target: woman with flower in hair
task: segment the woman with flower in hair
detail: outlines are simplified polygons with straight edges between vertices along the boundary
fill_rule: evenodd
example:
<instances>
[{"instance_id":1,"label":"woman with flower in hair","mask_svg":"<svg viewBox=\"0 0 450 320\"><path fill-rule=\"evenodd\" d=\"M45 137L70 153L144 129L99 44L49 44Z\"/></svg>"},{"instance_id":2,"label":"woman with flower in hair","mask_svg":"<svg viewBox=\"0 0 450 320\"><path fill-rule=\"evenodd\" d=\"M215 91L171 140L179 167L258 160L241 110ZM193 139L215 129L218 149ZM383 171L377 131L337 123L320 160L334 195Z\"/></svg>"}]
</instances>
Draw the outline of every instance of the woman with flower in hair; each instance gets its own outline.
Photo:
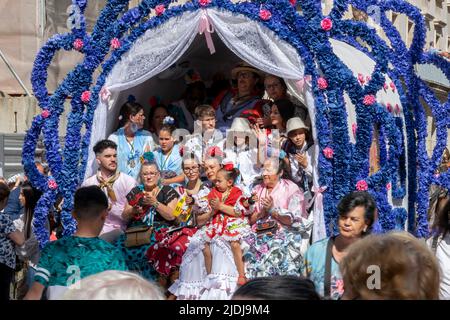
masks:
<instances>
[{"instance_id":1,"label":"woman with flower in hair","mask_svg":"<svg viewBox=\"0 0 450 320\"><path fill-rule=\"evenodd\" d=\"M184 254L192 238L197 231L197 226L203 226L209 219L209 209L208 196L210 189L200 178L200 162L192 153L184 155L182 167L188 182L176 189L181 196L174 213L180 225L186 227L176 230L162 229L155 234L157 243L148 249L147 254L149 261L155 268L161 276L171 282L178 278L178 271Z\"/></svg>"},{"instance_id":2,"label":"woman with flower in hair","mask_svg":"<svg viewBox=\"0 0 450 320\"><path fill-rule=\"evenodd\" d=\"M163 125L160 130L159 135L159 147L154 151L155 161L160 169L161 175L160 183L163 185L169 185L173 187L181 186L185 179L182 169L182 158L180 154L180 150L175 138L174 133L176 129L175 125L175 121L172 117L168 116L163 121Z\"/></svg>"},{"instance_id":3,"label":"woman with flower in hair","mask_svg":"<svg viewBox=\"0 0 450 320\"><path fill-rule=\"evenodd\" d=\"M163 125L163 122L166 117L171 115L167 106L161 103L158 97L154 96L149 99L150 111L148 117L148 126L154 140L157 145L159 142L159 132Z\"/></svg>"},{"instance_id":4,"label":"woman with flower in hair","mask_svg":"<svg viewBox=\"0 0 450 320\"><path fill-rule=\"evenodd\" d=\"M116 244L124 254L126 260L127 266L130 271L137 271L145 278L153 280L159 277L157 273L152 265L149 264L146 254L149 248L157 242L155 235L160 229L166 228L177 225L176 218L173 213L177 203L179 195L174 189L169 186L163 186L159 184L160 178L160 169L156 163L152 153L145 153L140 173L140 178L141 184L134 188L127 196L128 203L134 208L123 217L129 221L125 234L120 236Z\"/></svg>"},{"instance_id":5,"label":"woman with flower in hair","mask_svg":"<svg viewBox=\"0 0 450 320\"><path fill-rule=\"evenodd\" d=\"M285 162L275 158L269 158L264 162L262 175L263 179L262 183L253 188L250 209L250 221L252 225L252 232L244 239L243 246L247 275L250 278L283 275L298 275L303 263L303 256L309 241L309 236L313 226L312 215L307 216L303 193L295 183L287 179L282 178L286 167Z\"/></svg>"},{"instance_id":6,"label":"woman with flower in hair","mask_svg":"<svg viewBox=\"0 0 450 320\"><path fill-rule=\"evenodd\" d=\"M210 209L208 197L210 190L214 185L216 181L218 172L222 169L222 164L224 153L217 147L210 147L205 152L203 167L207 181L203 182L201 190L196 194L202 197L192 197L194 201L193 214L196 214L196 219L197 231L190 240L189 245L182 258L180 269L179 277L169 289L169 292L178 299L183 300L196 300L200 299L204 286L204 282L207 275L203 253L205 238L206 225L210 220L212 213ZM188 156L186 162L183 162L183 169L192 168L197 165L196 161L190 160ZM186 169L185 173L190 182L196 176L195 171L190 173ZM206 192L206 200L204 198Z\"/></svg>"},{"instance_id":7,"label":"woman with flower in hair","mask_svg":"<svg viewBox=\"0 0 450 320\"><path fill-rule=\"evenodd\" d=\"M108 140L115 142L118 146L117 152L118 158L118 170L136 179L137 179L140 171L141 164L140 160L144 153L152 151L155 149L155 143L150 132L143 130L145 117L143 106L134 101L134 97L130 96L128 101L121 108L119 120L119 129L108 137Z\"/></svg>"}]
</instances>

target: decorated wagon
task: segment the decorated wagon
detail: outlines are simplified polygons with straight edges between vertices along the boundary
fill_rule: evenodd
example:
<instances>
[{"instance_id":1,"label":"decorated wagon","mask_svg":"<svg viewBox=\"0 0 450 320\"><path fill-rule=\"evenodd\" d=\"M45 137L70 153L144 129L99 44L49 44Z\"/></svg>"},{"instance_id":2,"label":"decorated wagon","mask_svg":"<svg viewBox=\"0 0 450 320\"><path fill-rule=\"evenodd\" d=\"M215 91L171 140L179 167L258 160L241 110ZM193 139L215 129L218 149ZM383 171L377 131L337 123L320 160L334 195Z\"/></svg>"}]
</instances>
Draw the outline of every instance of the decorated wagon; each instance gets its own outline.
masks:
<instances>
[{"instance_id":1,"label":"decorated wagon","mask_svg":"<svg viewBox=\"0 0 450 320\"><path fill-rule=\"evenodd\" d=\"M23 150L23 166L32 184L44 192L36 208L34 230L43 248L50 237L45 227L46 216L58 195L64 198L62 221L65 235L71 235L77 228L71 214L74 192L81 182L95 170L92 146L113 131L120 107L131 93L144 102L153 94L169 100L175 88L182 88L182 80L174 75L185 60L207 79L219 71L226 72L237 62L243 60L266 73L282 77L287 83L290 94L307 105L312 124L314 147L315 193L313 241L318 240L336 231L336 203L347 193L354 190L368 190L377 200L379 217L378 232L404 228L422 238L428 235L427 213L430 184L450 187L449 173L434 175L446 145L450 102L440 103L431 90L415 73L414 64L434 64L450 79L450 63L433 52L424 52L425 36L424 18L416 7L403 0L336 0L329 14L323 15L320 1L265 0L257 1L195 0L180 4L164 0L142 0L137 7L128 9L128 0L109 0L101 13L91 34L87 33L83 14L87 5L87 0L73 0L73 27L70 33L54 35L37 54L32 75L33 90L43 112L34 118L27 135ZM84 58L65 78L53 95L49 95L46 84L48 68L53 58L61 50L78 50ZM413 41L409 47L402 41L398 32L385 15L388 11L406 15L415 24ZM386 34L388 41L382 40L375 29L363 21L348 20L343 17L350 5L370 15L376 6L377 18L374 22ZM430 159L425 143L427 132L423 103L428 104L436 120L437 142ZM51 173L50 177L43 177L35 168L34 155L38 138L43 134L47 160ZM71 98L71 107L64 144L58 139L58 125L66 98Z\"/></svg>"}]
</instances>

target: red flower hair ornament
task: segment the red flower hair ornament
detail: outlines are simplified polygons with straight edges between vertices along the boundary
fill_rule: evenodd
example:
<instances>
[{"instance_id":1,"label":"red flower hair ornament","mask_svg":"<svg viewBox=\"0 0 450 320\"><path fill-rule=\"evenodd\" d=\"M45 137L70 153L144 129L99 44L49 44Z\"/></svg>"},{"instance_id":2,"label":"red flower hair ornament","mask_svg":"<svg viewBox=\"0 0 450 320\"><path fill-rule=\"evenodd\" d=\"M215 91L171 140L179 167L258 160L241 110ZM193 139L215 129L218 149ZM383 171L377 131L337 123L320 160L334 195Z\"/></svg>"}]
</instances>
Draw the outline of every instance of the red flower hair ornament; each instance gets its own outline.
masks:
<instances>
[{"instance_id":1,"label":"red flower hair ornament","mask_svg":"<svg viewBox=\"0 0 450 320\"><path fill-rule=\"evenodd\" d=\"M212 147L211 146L208 150L207 148L207 155L210 157L223 157L224 155L220 148L216 146Z\"/></svg>"},{"instance_id":2,"label":"red flower hair ornament","mask_svg":"<svg viewBox=\"0 0 450 320\"><path fill-rule=\"evenodd\" d=\"M228 163L223 166L224 170L229 171L233 171L234 167L233 163Z\"/></svg>"}]
</instances>

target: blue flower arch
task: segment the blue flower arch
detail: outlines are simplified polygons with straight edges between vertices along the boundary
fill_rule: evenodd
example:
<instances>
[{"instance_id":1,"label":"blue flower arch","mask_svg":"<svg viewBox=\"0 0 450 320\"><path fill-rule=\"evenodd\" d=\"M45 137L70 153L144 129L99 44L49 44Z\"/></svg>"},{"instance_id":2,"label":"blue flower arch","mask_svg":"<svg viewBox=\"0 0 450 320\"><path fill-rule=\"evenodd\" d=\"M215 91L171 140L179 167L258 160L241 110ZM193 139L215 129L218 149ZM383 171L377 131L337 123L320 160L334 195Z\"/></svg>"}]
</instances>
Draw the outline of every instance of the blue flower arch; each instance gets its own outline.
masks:
<instances>
[{"instance_id":1,"label":"blue flower arch","mask_svg":"<svg viewBox=\"0 0 450 320\"><path fill-rule=\"evenodd\" d=\"M450 177L447 173L437 177L433 175L446 144L450 105L449 100L441 105L427 85L414 72L414 63L431 63L439 68L450 78L449 62L434 53L424 53L425 25L419 9L402 0L334 0L333 8L327 17L323 15L320 2L315 0L302 0L300 13L288 0L268 0L234 3L228 0L211 0L205 7L214 7L245 16L264 25L297 50L305 65L306 74L311 74L316 107L316 127L320 151L329 146L334 150L334 158L328 159L321 153L319 157L320 185L327 187L324 197L324 216L326 225L335 227L327 230L328 234L336 232L336 206L341 197L355 189L358 182L365 181L377 201L379 216L378 230L382 232L403 227L408 219L408 230L420 237L427 236L428 187L433 183L446 187L450 187ZM62 217L65 237L75 232L76 224L70 213L73 206L73 194L85 174L93 120L100 92L110 72L123 55L128 52L138 38L146 32L185 12L203 9L205 1L195 0L176 6L169 1L142 0L139 6L128 10L128 0L109 0L101 13L91 34L87 34L84 16L87 0L73 0L73 5L79 8L82 17L69 33L56 35L47 41L36 57L32 74L33 90L43 112L35 117L26 136L23 152L23 168L33 184L44 192L36 207L34 230L42 248L50 238L45 228L46 215L59 194L64 198ZM366 52L376 63L371 79L365 86L361 85L350 70L334 53L329 38L344 41ZM74 42L78 42L77 50L83 54L83 60L66 77L50 97L46 88L47 70L55 54L61 50L74 50ZM384 84L384 74L388 74L395 83L403 106L404 124L378 103L364 105L364 97L377 94ZM343 14L350 4L366 13L375 5L380 9L381 17L380 25L390 41L390 47L366 23L343 19ZM407 15L415 23L414 38L409 50L404 44L398 32L384 14L389 10ZM428 158L425 146L426 126L424 111L418 100L420 96L429 105L436 120L437 142L432 158ZM386 184L391 181L396 183L408 178L408 209L392 208L388 201ZM380 126L381 134L382 169L369 177L369 152L374 122ZM44 138L47 161L53 176L44 178L37 170L34 163L34 153L40 133ZM356 143L350 143L344 98L344 93L348 94L356 109L357 121ZM64 102L67 97L72 97L64 146L59 145L58 123L64 108ZM408 161L408 171L405 178L399 170L401 158L406 154ZM321 27L321 20L328 17L333 23L331 30L325 32ZM148 17L158 4L166 7L164 14ZM262 8L271 12L271 18L263 21L258 14ZM325 77L329 86L321 90L316 83L319 77ZM120 40L121 48L112 49L110 41L115 38ZM363 40L372 50L361 46L357 39ZM100 70L100 75L94 83L93 73ZM405 192L399 192L396 184L397 197L403 198ZM402 133L403 125L406 131L406 145Z\"/></svg>"}]
</instances>

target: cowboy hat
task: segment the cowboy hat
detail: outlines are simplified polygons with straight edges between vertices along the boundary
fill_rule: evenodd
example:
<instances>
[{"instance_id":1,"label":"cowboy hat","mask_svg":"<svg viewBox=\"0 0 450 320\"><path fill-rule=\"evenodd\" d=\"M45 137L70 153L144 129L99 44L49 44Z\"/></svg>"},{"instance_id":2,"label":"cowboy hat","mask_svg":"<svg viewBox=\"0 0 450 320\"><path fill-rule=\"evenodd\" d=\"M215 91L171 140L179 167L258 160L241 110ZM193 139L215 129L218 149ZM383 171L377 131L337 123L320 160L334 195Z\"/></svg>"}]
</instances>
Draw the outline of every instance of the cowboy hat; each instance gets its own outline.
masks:
<instances>
[{"instance_id":1,"label":"cowboy hat","mask_svg":"<svg viewBox=\"0 0 450 320\"><path fill-rule=\"evenodd\" d=\"M288 134L292 131L299 129L305 129L309 131L309 127L305 125L304 121L299 117L294 117L290 119L287 122L286 126L287 130L286 130Z\"/></svg>"},{"instance_id":2,"label":"cowboy hat","mask_svg":"<svg viewBox=\"0 0 450 320\"><path fill-rule=\"evenodd\" d=\"M238 118L234 118L234 119L231 126L230 131L237 132L245 132L252 133L252 131L250 127L250 123L247 119L240 117L236 117Z\"/></svg>"},{"instance_id":3,"label":"cowboy hat","mask_svg":"<svg viewBox=\"0 0 450 320\"><path fill-rule=\"evenodd\" d=\"M235 66L232 70L231 73L232 79L237 79L237 76L239 72L244 71L249 71L254 73L258 76L262 78L264 77L264 72L256 68L245 62L241 62Z\"/></svg>"}]
</instances>

